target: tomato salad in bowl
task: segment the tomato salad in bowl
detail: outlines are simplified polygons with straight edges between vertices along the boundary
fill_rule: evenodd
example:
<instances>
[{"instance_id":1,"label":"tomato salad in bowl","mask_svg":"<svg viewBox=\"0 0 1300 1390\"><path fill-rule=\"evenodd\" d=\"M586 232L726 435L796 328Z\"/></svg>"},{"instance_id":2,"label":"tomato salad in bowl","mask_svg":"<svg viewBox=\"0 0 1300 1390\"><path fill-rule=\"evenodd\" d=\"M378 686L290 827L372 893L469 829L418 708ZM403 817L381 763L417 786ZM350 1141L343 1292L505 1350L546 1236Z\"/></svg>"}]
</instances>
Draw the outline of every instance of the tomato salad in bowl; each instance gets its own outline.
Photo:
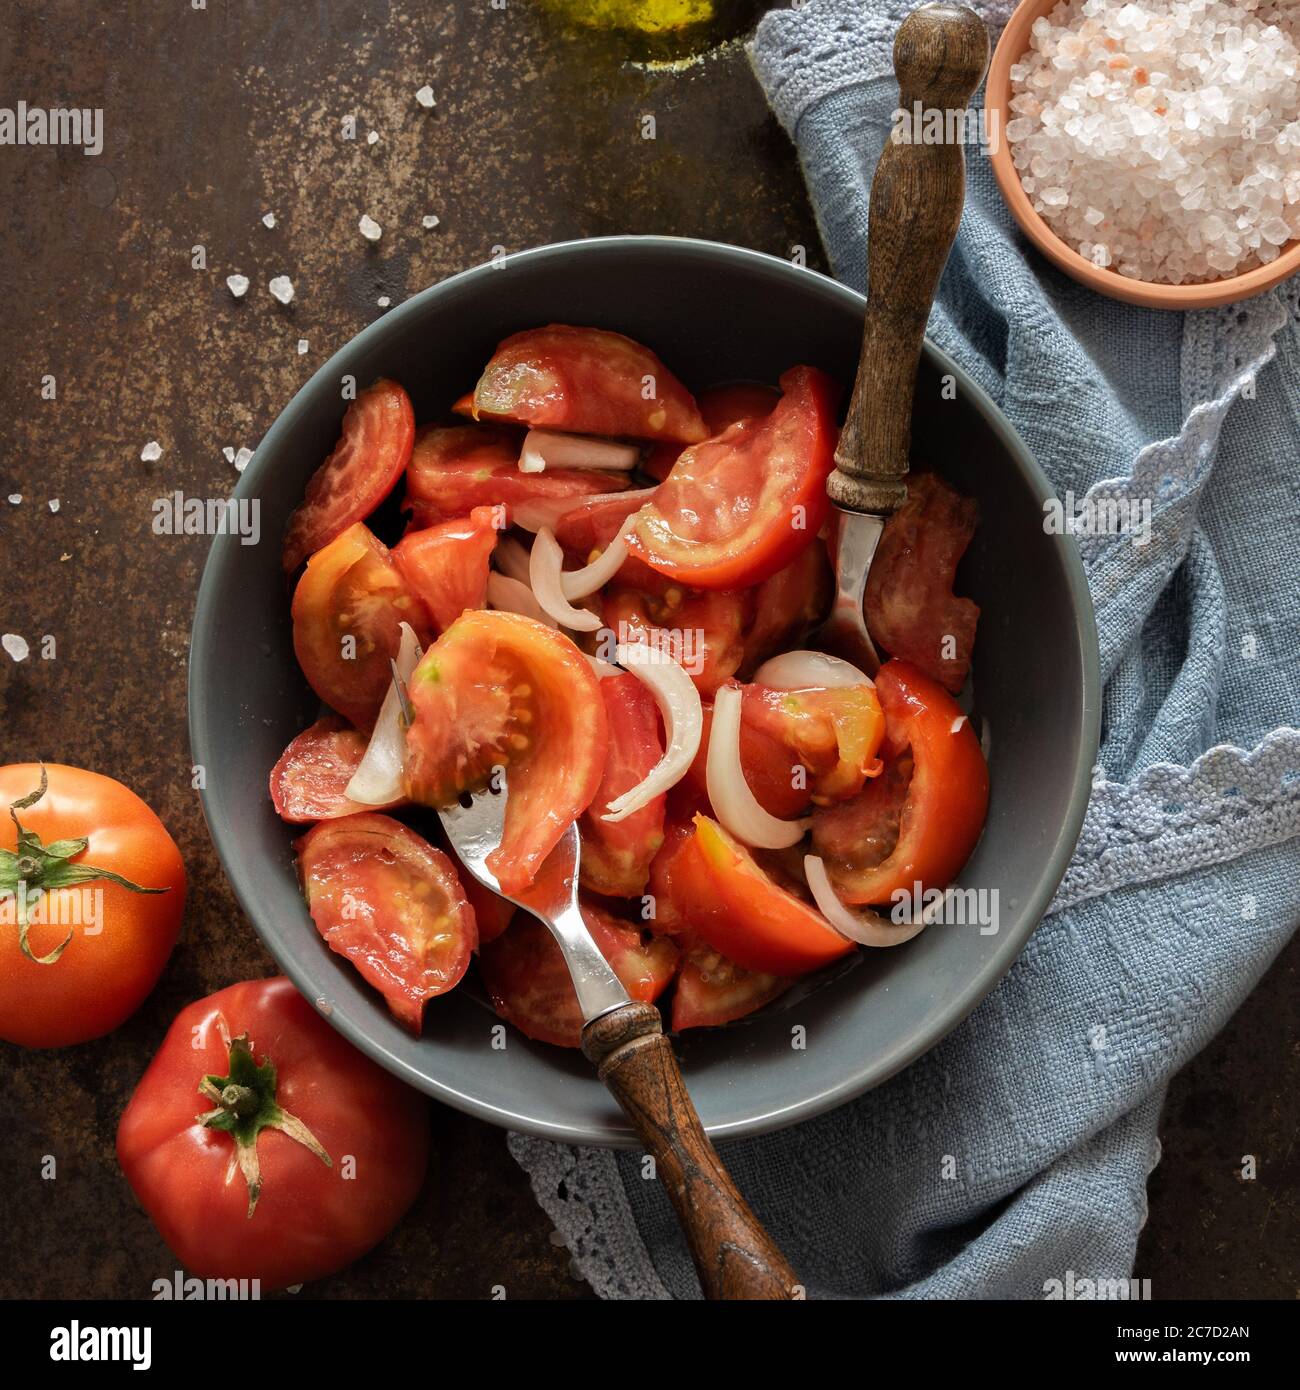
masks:
<instances>
[{"instance_id":1,"label":"tomato salad in bowl","mask_svg":"<svg viewBox=\"0 0 1300 1390\"><path fill-rule=\"evenodd\" d=\"M292 648L325 713L290 742L269 776L275 811L304 832L295 842L298 872L316 930L380 994L401 1025L418 1035L430 1000L454 988L474 966L497 1013L534 1040L576 1048L583 1023L561 952L543 923L481 887L444 849L419 809L444 807L506 773L505 835L489 864L505 892L524 891L569 825L578 824L583 917L632 997L652 1002L671 989L670 1023L676 1031L729 1023L768 1005L805 977L864 949L903 945L927 924L910 910L918 893L952 883L984 827L990 782L980 739L956 698L967 682L979 608L953 592L956 568L977 526L978 509L932 472L912 475L906 503L886 524L866 593L868 625L885 661L874 677L808 645L830 601L832 518L825 490L836 442L840 385L818 367L794 364L774 383L733 383L694 395L649 348L607 329L549 323L502 340L470 393L448 403L447 418L418 426L405 389L386 377L364 388L348 408L338 444L314 474L284 533L282 565L292 584ZM409 723L390 676L394 662L409 691Z\"/></svg>"}]
</instances>

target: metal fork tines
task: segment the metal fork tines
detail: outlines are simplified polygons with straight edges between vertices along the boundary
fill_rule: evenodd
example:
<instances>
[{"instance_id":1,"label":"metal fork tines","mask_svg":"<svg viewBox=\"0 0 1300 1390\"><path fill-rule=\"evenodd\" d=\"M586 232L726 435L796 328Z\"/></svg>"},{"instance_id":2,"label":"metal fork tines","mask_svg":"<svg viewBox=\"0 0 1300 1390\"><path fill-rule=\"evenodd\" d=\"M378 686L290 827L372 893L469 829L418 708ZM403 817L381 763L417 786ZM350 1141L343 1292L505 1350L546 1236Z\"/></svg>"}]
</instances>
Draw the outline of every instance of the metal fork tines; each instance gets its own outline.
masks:
<instances>
[{"instance_id":1,"label":"metal fork tines","mask_svg":"<svg viewBox=\"0 0 1300 1390\"><path fill-rule=\"evenodd\" d=\"M577 827L571 824L541 867L532 885L520 894L504 894L486 859L501 845L507 796L505 775L499 770L494 779L499 788L480 791L467 798L468 804L454 804L438 812L451 845L469 872L484 886L533 913L549 928L561 949L572 978L584 1020L588 1022L630 1001L629 995L597 947L582 916L578 900L580 847Z\"/></svg>"}]
</instances>

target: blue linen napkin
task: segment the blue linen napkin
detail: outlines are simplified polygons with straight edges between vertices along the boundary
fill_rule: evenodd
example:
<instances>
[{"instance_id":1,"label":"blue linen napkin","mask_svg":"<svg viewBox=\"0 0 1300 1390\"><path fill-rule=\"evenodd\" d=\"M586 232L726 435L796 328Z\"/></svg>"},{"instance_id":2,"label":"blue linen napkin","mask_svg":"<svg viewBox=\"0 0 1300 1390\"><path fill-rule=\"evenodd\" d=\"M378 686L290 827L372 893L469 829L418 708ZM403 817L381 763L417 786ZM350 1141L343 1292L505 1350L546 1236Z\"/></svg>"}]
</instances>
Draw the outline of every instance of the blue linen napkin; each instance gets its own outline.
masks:
<instances>
[{"instance_id":1,"label":"blue linen napkin","mask_svg":"<svg viewBox=\"0 0 1300 1390\"><path fill-rule=\"evenodd\" d=\"M1296 281L1239 306L1178 315L1134 308L1096 296L1059 273L1030 248L1007 214L982 151L968 147L968 205L928 331L996 400L1063 496L1152 504L1150 543L1114 536L1078 537L1097 614L1105 689L1102 748L1080 846L1049 913L1007 978L961 1027L912 1067L854 1103L780 1133L728 1145L723 1157L814 1297L1015 1297L1059 1296L1056 1282L1126 1279L1146 1212L1145 1179L1159 1157L1157 1125L1167 1083L1238 1008L1300 920L1300 554L1300 286ZM862 290L869 182L897 101L891 42L910 0L811 0L763 20L750 53L758 77L798 149L835 274ZM687 1253L659 1184L642 1179L639 1155L565 1146L513 1134L509 1143L588 1281L606 1298L700 1297ZM1009 0L975 0L994 35L1013 7Z\"/></svg>"}]
</instances>

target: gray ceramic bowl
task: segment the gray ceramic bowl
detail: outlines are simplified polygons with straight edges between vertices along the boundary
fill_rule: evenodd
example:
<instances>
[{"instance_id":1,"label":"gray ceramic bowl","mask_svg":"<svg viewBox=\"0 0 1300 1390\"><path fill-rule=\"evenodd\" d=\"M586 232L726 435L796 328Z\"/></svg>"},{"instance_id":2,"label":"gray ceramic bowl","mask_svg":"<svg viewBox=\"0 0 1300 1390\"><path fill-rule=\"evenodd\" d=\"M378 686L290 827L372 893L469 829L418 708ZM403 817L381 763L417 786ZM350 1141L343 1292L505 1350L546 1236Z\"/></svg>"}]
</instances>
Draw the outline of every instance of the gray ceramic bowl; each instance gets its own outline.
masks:
<instances>
[{"instance_id":1,"label":"gray ceramic bowl","mask_svg":"<svg viewBox=\"0 0 1300 1390\"><path fill-rule=\"evenodd\" d=\"M656 237L616 237L548 246L460 274L422 292L359 334L316 373L275 422L240 481L237 496L261 499L262 543L245 548L235 536L215 539L202 581L192 635L189 698L193 757L208 770L204 805L213 840L243 908L282 968L348 1038L383 1065L434 1097L497 1124L562 1140L602 1144L631 1143L626 1121L579 1054L530 1042L511 1029L505 1051L491 1047L493 1017L465 986L428 1006L424 1037L414 1040L392 1020L379 997L319 938L298 891L291 848L294 830L278 821L267 795L268 773L288 741L313 719L319 707L293 660L287 595L279 567L279 535L307 480L337 438L343 408L339 378L396 377L413 396L417 419L434 418L470 386L499 339L523 327L559 321L618 329L649 345L694 389L741 378L771 381L793 363L812 362L849 384L855 368L864 300L837 282L753 251L707 242ZM983 608L974 666L979 706L991 722L991 808L982 839L961 878L962 886L999 890L1002 920L996 936L956 926L934 927L900 949L863 952L856 966L750 1023L686 1036L678 1042L685 1075L705 1126L718 1138L757 1134L827 1110L885 1080L929 1049L980 1001L1009 967L1041 917L1073 850L1083 815L1098 736L1099 680L1094 621L1074 543L1044 534L1041 505L1049 484L993 403L944 355L928 345L921 369L914 450L981 503L983 521L963 566L962 583ZM958 399L941 403L938 376L956 378ZM791 1048L792 1025L807 1026L807 1049Z\"/></svg>"}]
</instances>

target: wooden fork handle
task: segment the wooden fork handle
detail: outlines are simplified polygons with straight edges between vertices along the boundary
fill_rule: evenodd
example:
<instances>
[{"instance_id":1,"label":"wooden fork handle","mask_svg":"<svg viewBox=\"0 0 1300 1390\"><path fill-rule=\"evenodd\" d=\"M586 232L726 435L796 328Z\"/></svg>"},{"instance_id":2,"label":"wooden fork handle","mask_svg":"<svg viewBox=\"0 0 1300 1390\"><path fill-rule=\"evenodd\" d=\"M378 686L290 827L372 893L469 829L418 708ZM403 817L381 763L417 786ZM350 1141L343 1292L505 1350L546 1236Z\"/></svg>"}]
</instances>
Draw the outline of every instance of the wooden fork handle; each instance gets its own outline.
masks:
<instances>
[{"instance_id":1,"label":"wooden fork handle","mask_svg":"<svg viewBox=\"0 0 1300 1390\"><path fill-rule=\"evenodd\" d=\"M792 1300L803 1293L795 1274L740 1194L703 1129L685 1085L670 1040L663 1034L660 1015L652 1005L633 1001L586 1024L581 1048L618 1102L655 1161L657 1172L682 1225L707 1299Z\"/></svg>"}]
</instances>

